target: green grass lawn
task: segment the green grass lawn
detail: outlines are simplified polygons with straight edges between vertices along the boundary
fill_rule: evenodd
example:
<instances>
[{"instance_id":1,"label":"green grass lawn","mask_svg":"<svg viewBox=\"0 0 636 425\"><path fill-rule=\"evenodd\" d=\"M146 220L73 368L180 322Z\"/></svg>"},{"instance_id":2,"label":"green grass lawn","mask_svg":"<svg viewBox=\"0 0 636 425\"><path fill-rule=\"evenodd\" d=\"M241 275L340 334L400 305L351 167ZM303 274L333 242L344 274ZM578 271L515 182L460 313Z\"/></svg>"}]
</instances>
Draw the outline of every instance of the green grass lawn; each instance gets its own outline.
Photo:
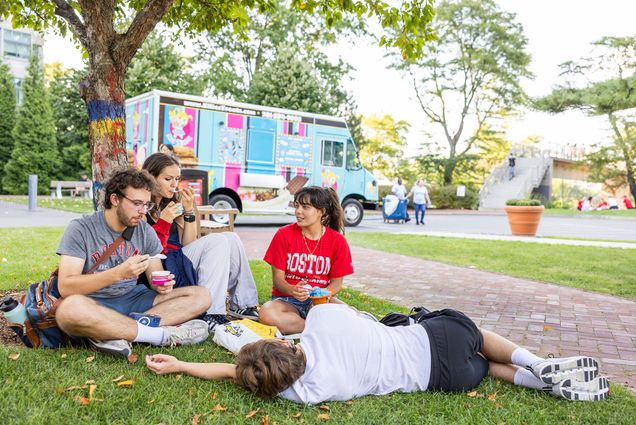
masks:
<instances>
[{"instance_id":1,"label":"green grass lawn","mask_svg":"<svg viewBox=\"0 0 636 425\"><path fill-rule=\"evenodd\" d=\"M544 209L544 215L561 216L593 217L598 216L610 216L619 217L636 218L636 209L627 210L623 209L619 210L601 210L597 211L581 212L575 209L564 209L553 208L549 209Z\"/></svg>"},{"instance_id":2,"label":"green grass lawn","mask_svg":"<svg viewBox=\"0 0 636 425\"><path fill-rule=\"evenodd\" d=\"M347 237L350 243L360 246L462 266L470 266L480 269L525 278L635 299L636 297L636 275L630 272L636 253L630 249L623 249L554 245L534 243L435 237L378 233L348 232Z\"/></svg>"},{"instance_id":3,"label":"green grass lawn","mask_svg":"<svg viewBox=\"0 0 636 425\"><path fill-rule=\"evenodd\" d=\"M144 354L167 352L187 361L231 361L233 357L210 341L198 346L173 349L136 346L139 362L132 364L104 355L81 349L39 350L0 346L0 416L3 424L66 424L70 423L139 424L192 424L197 416L199 424L261 424L266 416L271 424L329 423L368 424L530 424L539 423L632 424L636 413L636 397L623 387L613 386L613 397L606 401L595 403L575 403L557 399L488 378L472 394L414 393L356 399L351 403L331 402L322 407L301 406L281 399L263 400L227 382L202 381L186 376L156 376L145 368L142 361ZM27 281L43 279L56 263L56 257L53 253L62 232L61 228L39 229L0 229L0 258L8 258L0 264L0 289L23 289ZM380 315L403 308L345 288L340 298L356 307ZM257 283L261 303L269 299L271 284L271 268L261 261L255 261L250 263ZM83 406L77 399L89 396L89 388L65 389L84 386L87 381L94 386L93 401ZM122 380L134 380L131 387L121 387L111 381L123 375ZM252 411L257 411L252 417L246 418Z\"/></svg>"},{"instance_id":4,"label":"green grass lawn","mask_svg":"<svg viewBox=\"0 0 636 425\"><path fill-rule=\"evenodd\" d=\"M59 199L46 196L39 196L37 199L37 208L48 208L85 214L93 213L93 201L90 199L81 197L70 198L72 197L66 197ZM8 202L26 205L28 204L28 196L2 196L0 200Z\"/></svg>"}]
</instances>

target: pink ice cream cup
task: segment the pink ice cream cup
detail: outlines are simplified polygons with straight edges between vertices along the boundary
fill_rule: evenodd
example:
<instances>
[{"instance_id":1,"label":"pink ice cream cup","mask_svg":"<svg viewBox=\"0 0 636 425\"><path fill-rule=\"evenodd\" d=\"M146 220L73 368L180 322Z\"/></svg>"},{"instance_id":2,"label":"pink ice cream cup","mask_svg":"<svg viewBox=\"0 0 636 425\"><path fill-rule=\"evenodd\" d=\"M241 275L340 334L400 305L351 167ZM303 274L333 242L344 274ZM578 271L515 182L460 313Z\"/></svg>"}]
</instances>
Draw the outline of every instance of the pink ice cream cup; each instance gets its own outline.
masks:
<instances>
[{"instance_id":1,"label":"pink ice cream cup","mask_svg":"<svg viewBox=\"0 0 636 425\"><path fill-rule=\"evenodd\" d=\"M152 271L151 282L152 284L158 286L162 286L166 285L169 280L170 271L154 271L153 273Z\"/></svg>"}]
</instances>

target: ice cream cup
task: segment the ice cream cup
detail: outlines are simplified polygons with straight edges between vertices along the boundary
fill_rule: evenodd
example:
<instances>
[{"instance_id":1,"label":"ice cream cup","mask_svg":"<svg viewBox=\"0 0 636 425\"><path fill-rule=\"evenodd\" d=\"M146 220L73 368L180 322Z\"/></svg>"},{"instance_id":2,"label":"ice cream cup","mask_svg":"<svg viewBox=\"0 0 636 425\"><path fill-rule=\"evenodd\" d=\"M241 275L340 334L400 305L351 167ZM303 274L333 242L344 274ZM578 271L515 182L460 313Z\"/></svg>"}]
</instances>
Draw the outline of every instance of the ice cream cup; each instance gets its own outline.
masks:
<instances>
[{"instance_id":1,"label":"ice cream cup","mask_svg":"<svg viewBox=\"0 0 636 425\"><path fill-rule=\"evenodd\" d=\"M153 271L151 277L151 283L154 285L158 286L162 286L166 285L169 280L170 271Z\"/></svg>"},{"instance_id":2,"label":"ice cream cup","mask_svg":"<svg viewBox=\"0 0 636 425\"><path fill-rule=\"evenodd\" d=\"M314 296L310 297L311 300L313 305L315 305L324 304L328 302L330 297L332 296L332 294L329 290L329 294L320 296Z\"/></svg>"}]
</instances>

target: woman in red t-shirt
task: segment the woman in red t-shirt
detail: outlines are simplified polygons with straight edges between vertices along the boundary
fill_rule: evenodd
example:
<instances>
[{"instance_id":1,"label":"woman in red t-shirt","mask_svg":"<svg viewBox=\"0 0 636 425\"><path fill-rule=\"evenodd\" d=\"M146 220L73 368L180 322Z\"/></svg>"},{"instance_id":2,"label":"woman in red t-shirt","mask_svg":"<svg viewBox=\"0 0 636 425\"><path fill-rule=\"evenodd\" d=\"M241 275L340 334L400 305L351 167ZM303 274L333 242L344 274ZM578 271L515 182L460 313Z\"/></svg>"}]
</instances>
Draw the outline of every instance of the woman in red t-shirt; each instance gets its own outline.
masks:
<instances>
[{"instance_id":1,"label":"woman in red t-shirt","mask_svg":"<svg viewBox=\"0 0 636 425\"><path fill-rule=\"evenodd\" d=\"M344 235L343 213L337 194L333 189L310 186L297 191L294 199L296 222L280 228L273 238L263 260L272 266L273 281L272 300L263 305L259 313L259 322L276 326L283 334L298 333L304 329L305 318L312 304L309 295L310 290L304 286L325 288L335 295L342 287L343 277L353 273L350 250ZM330 302L341 302L331 297Z\"/></svg>"}]
</instances>

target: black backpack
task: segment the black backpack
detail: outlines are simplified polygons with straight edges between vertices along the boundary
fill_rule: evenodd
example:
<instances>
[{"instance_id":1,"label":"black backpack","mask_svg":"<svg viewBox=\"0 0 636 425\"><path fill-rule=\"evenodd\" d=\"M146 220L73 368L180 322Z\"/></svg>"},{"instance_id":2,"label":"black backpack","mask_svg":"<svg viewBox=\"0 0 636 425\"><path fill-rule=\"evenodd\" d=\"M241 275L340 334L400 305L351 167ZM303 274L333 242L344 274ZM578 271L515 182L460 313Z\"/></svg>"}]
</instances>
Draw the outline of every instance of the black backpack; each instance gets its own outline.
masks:
<instances>
[{"instance_id":1,"label":"black backpack","mask_svg":"<svg viewBox=\"0 0 636 425\"><path fill-rule=\"evenodd\" d=\"M426 315L427 315L431 312L424 307L413 307L408 315L396 312L392 312L384 316L379 322L387 326L393 327L402 326L408 326L413 324L418 323L424 319Z\"/></svg>"}]
</instances>

